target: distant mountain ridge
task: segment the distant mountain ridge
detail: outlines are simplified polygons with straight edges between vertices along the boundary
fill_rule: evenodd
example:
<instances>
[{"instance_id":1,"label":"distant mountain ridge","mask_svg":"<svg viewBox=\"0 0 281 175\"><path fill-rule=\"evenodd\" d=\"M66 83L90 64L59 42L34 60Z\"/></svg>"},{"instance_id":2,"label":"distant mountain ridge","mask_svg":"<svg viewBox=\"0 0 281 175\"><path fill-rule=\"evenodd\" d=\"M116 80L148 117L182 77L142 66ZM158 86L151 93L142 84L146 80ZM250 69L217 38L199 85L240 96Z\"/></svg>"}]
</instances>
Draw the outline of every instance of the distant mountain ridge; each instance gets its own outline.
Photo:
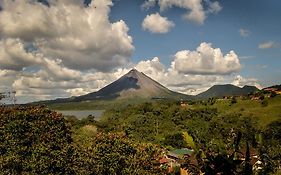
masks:
<instances>
[{"instance_id":1,"label":"distant mountain ridge","mask_svg":"<svg viewBox=\"0 0 281 175\"><path fill-rule=\"evenodd\" d=\"M274 89L280 91L281 91L281 85L273 85L275 86L271 86L269 87L263 88L263 90Z\"/></svg>"},{"instance_id":2,"label":"distant mountain ridge","mask_svg":"<svg viewBox=\"0 0 281 175\"><path fill-rule=\"evenodd\" d=\"M78 102L88 101L105 100L128 99L133 99L137 98L142 99L167 99L184 100L205 99L213 97L218 97L238 95L244 95L260 90L253 86L245 86L242 88L230 84L222 85L215 85L206 91L195 96L189 95L184 94L172 91L162 85L156 81L149 77L143 73L136 70L137 69L132 69L126 74L121 77L115 81L95 92L89 93L85 95L75 97L65 98L61 98L53 100L44 101L36 102L34 103L45 104L61 103Z\"/></svg>"},{"instance_id":3,"label":"distant mountain ridge","mask_svg":"<svg viewBox=\"0 0 281 175\"><path fill-rule=\"evenodd\" d=\"M246 95L248 94L259 90L257 87L253 86L249 86L247 85L242 88L235 86L231 84L227 84L225 85L215 85L208 89L208 90L197 95L196 96L197 99L203 99L215 97L231 96L238 95Z\"/></svg>"},{"instance_id":4,"label":"distant mountain ridge","mask_svg":"<svg viewBox=\"0 0 281 175\"><path fill-rule=\"evenodd\" d=\"M67 98L63 98L42 102L45 103L59 103L78 102L87 101L104 100L127 99L131 98L154 99L152 98L159 99L175 99L179 100L182 99L186 100L194 98L192 96L183 94L176 92L170 90L151 78L135 69L132 69L126 74L121 77L115 81L104 87L98 91L94 92L84 95L75 97Z\"/></svg>"}]
</instances>

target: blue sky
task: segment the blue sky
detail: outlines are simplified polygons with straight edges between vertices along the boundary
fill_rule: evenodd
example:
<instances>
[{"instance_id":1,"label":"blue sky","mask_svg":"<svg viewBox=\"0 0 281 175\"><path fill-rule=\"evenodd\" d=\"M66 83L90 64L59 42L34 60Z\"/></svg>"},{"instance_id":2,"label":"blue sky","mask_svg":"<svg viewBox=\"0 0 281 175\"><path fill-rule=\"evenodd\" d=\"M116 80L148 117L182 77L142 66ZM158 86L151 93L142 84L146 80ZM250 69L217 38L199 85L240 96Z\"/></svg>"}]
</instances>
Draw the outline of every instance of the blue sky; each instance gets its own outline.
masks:
<instances>
[{"instance_id":1,"label":"blue sky","mask_svg":"<svg viewBox=\"0 0 281 175\"><path fill-rule=\"evenodd\" d=\"M85 2L77 0L43 0L39 2L35 0L0 0L0 91L15 90L20 103L38 100L81 95L98 90L123 75L132 68L136 68L171 89L177 91L188 94L197 94L207 89L214 84L224 84L229 83L239 86L254 85L260 88L281 83L281 25L280 21L281 13L281 1L270 0L173 0L94 0Z\"/></svg>"},{"instance_id":2,"label":"blue sky","mask_svg":"<svg viewBox=\"0 0 281 175\"><path fill-rule=\"evenodd\" d=\"M165 64L169 64L171 57L176 51L186 49L194 49L202 42L210 42L216 47L221 48L224 53L233 50L242 58L240 60L244 67L241 71L242 75L258 78L264 86L272 84L280 83L281 79L280 69L281 63L281 51L280 47L263 50L259 49L258 45L263 42L272 41L277 43L281 43L281 23L280 21L281 13L280 9L281 5L281 1L271 0L225 0L219 1L223 9L217 14L209 16L203 25L198 25L190 22L184 21L181 17L185 11L179 8L175 8L164 11L161 15L166 16L177 25L172 31L166 34L155 35L145 31L141 28L141 24L146 15L160 10L157 7L149 10L141 10L140 6L144 1L119 0L115 2L115 6L112 9L111 20L117 20L124 19L130 28L129 32L134 38L134 44L136 48L132 58L136 62L144 58L150 58L155 56L159 56ZM241 28L249 31L249 36L245 37L241 36L239 32Z\"/></svg>"}]
</instances>

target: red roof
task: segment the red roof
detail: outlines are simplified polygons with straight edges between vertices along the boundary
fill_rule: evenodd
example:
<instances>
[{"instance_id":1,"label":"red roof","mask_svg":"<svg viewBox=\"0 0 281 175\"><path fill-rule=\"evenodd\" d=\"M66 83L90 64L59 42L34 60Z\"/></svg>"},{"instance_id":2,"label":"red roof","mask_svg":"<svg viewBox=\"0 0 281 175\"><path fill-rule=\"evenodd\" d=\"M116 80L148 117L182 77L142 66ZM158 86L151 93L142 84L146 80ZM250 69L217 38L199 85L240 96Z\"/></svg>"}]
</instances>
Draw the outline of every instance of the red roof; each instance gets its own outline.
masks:
<instances>
[{"instance_id":1,"label":"red roof","mask_svg":"<svg viewBox=\"0 0 281 175\"><path fill-rule=\"evenodd\" d=\"M164 157L159 160L160 164L168 163L170 161L166 158Z\"/></svg>"}]
</instances>

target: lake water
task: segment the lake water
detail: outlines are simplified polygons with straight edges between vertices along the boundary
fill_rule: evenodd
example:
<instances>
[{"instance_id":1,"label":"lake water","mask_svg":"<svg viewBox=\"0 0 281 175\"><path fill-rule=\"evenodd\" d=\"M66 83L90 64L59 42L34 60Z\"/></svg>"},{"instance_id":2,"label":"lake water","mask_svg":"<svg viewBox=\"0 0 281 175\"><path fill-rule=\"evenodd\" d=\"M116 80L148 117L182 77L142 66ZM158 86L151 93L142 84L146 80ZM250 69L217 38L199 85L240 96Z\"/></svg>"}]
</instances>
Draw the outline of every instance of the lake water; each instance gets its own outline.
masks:
<instances>
[{"instance_id":1,"label":"lake water","mask_svg":"<svg viewBox=\"0 0 281 175\"><path fill-rule=\"evenodd\" d=\"M74 116L78 119L80 119L88 117L90 115L94 116L95 118L95 120L99 120L101 117L104 111L105 110L60 110L56 111L59 112L63 114L63 115L70 116L70 115Z\"/></svg>"}]
</instances>

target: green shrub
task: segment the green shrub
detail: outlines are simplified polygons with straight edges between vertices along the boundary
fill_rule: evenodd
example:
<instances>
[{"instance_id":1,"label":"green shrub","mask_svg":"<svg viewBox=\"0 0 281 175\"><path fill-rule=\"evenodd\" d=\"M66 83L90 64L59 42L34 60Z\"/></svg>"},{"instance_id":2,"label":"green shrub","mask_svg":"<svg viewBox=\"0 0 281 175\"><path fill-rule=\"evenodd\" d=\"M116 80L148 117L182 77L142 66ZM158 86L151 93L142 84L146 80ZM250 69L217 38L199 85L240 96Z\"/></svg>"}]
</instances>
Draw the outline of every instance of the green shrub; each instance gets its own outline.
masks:
<instances>
[{"instance_id":1,"label":"green shrub","mask_svg":"<svg viewBox=\"0 0 281 175\"><path fill-rule=\"evenodd\" d=\"M1 174L72 174L70 167L73 151L71 144L72 141L70 129L65 123L64 118L59 114L44 108L45 107L18 107L12 108L2 107L0 110L0 170Z\"/></svg>"},{"instance_id":2,"label":"green shrub","mask_svg":"<svg viewBox=\"0 0 281 175\"><path fill-rule=\"evenodd\" d=\"M268 105L268 100L264 99L261 101L261 106L263 107L267 107Z\"/></svg>"},{"instance_id":3,"label":"green shrub","mask_svg":"<svg viewBox=\"0 0 281 175\"><path fill-rule=\"evenodd\" d=\"M237 102L237 101L236 97L232 97L231 100L231 104L236 104Z\"/></svg>"},{"instance_id":4,"label":"green shrub","mask_svg":"<svg viewBox=\"0 0 281 175\"><path fill-rule=\"evenodd\" d=\"M77 155L73 166L76 171L76 174L87 174L110 175L110 174L125 175L129 174L136 175L140 175L144 174L148 175L159 174L164 174L164 171L160 169L159 160L161 156L161 149L154 145L150 144L142 144L128 139L124 133L97 133L93 140L86 145L78 142L76 146L77 152L76 150Z\"/></svg>"},{"instance_id":5,"label":"green shrub","mask_svg":"<svg viewBox=\"0 0 281 175\"><path fill-rule=\"evenodd\" d=\"M165 137L164 144L168 146L172 146L174 148L183 148L187 146L185 142L184 141L182 133L178 132L179 133L171 134L170 134Z\"/></svg>"}]
</instances>

